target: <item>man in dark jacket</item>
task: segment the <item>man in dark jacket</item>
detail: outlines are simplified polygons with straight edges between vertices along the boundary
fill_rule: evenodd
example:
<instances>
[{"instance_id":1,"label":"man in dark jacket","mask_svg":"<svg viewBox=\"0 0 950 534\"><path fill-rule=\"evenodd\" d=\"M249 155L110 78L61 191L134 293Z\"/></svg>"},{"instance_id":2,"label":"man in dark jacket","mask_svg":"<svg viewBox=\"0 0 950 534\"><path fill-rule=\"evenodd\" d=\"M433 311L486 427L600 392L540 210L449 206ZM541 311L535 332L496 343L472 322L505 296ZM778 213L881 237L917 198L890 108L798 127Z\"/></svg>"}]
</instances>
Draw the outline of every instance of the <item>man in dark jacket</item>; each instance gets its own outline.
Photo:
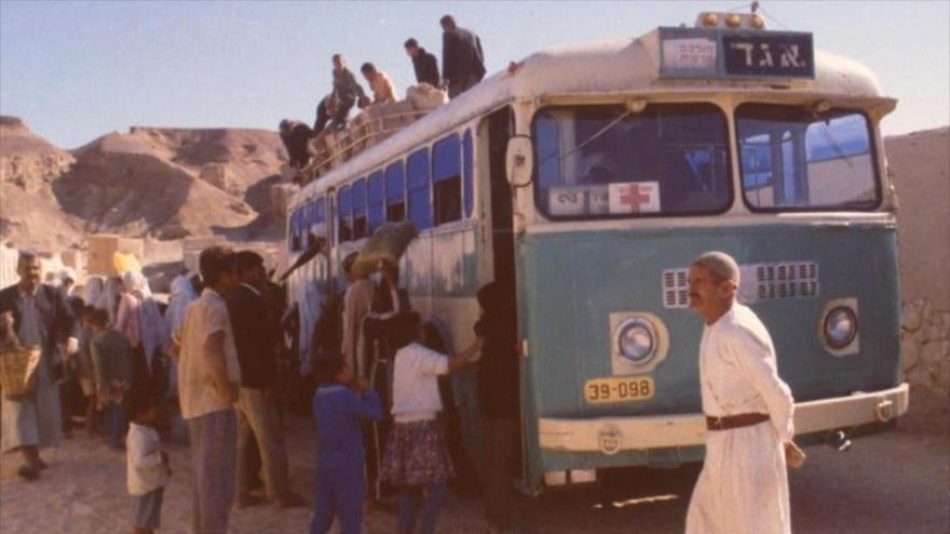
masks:
<instances>
[{"instance_id":1,"label":"man in dark jacket","mask_svg":"<svg viewBox=\"0 0 950 534\"><path fill-rule=\"evenodd\" d=\"M88 321L94 333L90 343L90 351L93 364L96 388L96 397L103 416L109 439L109 445L116 450L122 450L127 429L127 407L134 407L133 397L141 399L143 396L130 392L133 382L133 350L127 339L121 332L109 327L108 313L104 310L95 309L90 315Z\"/></svg>"},{"instance_id":2,"label":"man in dark jacket","mask_svg":"<svg viewBox=\"0 0 950 534\"><path fill-rule=\"evenodd\" d=\"M289 491L288 480L287 455L273 392L276 382L276 364L272 349L279 333L277 319L269 314L261 290L266 282L266 273L261 256L251 251L242 251L237 254L236 261L240 285L230 292L226 298L241 371L241 384L237 405L238 417L237 506L242 507L251 504L248 488L247 458L250 440L256 440L263 464L268 498L282 508L302 504L301 499Z\"/></svg>"},{"instance_id":3,"label":"man in dark jacket","mask_svg":"<svg viewBox=\"0 0 950 534\"><path fill-rule=\"evenodd\" d=\"M405 49L412 61L416 78L418 84L427 83L435 87L440 87L440 79L437 61L434 55L428 52L423 48L419 46L416 38L410 38L404 44Z\"/></svg>"},{"instance_id":4,"label":"man in dark jacket","mask_svg":"<svg viewBox=\"0 0 950 534\"><path fill-rule=\"evenodd\" d=\"M453 17L446 14L440 21L443 32L443 55L442 70L443 76L448 86L449 97L454 98L476 84L484 78L486 71L484 64L484 57L479 37L471 31L457 27Z\"/></svg>"},{"instance_id":5,"label":"man in dark jacket","mask_svg":"<svg viewBox=\"0 0 950 534\"><path fill-rule=\"evenodd\" d=\"M313 130L308 126L301 122L285 119L280 122L279 129L280 137L288 154L290 166L300 170L307 165L310 159L309 146L309 142L313 134Z\"/></svg>"},{"instance_id":6,"label":"man in dark jacket","mask_svg":"<svg viewBox=\"0 0 950 534\"><path fill-rule=\"evenodd\" d=\"M512 474L518 472L520 435L519 418L520 411L519 358L517 351L517 318L513 288L497 282L490 282L478 291L477 298L483 313L475 325L475 335L484 339L481 359L478 363L478 401L483 433L484 468L482 474L483 493L488 520L492 528L507 529L516 526L517 518L514 494L511 483Z\"/></svg>"},{"instance_id":7,"label":"man in dark jacket","mask_svg":"<svg viewBox=\"0 0 950 534\"><path fill-rule=\"evenodd\" d=\"M33 390L24 396L12 398L4 394L0 403L2 407L2 452L20 451L25 461L17 473L26 480L34 480L46 465L39 457L39 449L56 444L61 437L62 431L59 395L55 374L58 346L67 340L72 330L72 316L62 296L52 287L41 283L41 260L36 254L21 252L16 266L21 281L0 291L0 313L11 312L13 316L13 330L22 344L41 347L41 355Z\"/></svg>"}]
</instances>

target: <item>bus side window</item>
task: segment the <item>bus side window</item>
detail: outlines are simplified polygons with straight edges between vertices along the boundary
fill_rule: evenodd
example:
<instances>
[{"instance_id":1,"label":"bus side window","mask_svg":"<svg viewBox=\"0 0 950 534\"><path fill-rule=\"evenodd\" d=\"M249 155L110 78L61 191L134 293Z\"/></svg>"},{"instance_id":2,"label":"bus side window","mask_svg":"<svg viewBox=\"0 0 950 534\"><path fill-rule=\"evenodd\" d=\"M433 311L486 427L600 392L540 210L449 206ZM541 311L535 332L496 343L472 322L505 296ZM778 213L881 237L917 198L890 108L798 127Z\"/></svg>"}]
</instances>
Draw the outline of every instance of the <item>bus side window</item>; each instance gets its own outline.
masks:
<instances>
[{"instance_id":1,"label":"bus side window","mask_svg":"<svg viewBox=\"0 0 950 534\"><path fill-rule=\"evenodd\" d=\"M385 179L385 220L389 222L399 222L405 220L406 216L405 189L405 175L402 161L397 161L389 166L386 170Z\"/></svg>"},{"instance_id":2,"label":"bus side window","mask_svg":"<svg viewBox=\"0 0 950 534\"><path fill-rule=\"evenodd\" d=\"M366 181L364 177L355 182L352 188L353 202L353 239L361 239L368 236Z\"/></svg>"},{"instance_id":3,"label":"bus side window","mask_svg":"<svg viewBox=\"0 0 950 534\"><path fill-rule=\"evenodd\" d=\"M309 201L301 207L301 215L300 226L298 230L299 239L298 237L299 248L303 250L307 249L310 243L309 238L310 230L312 223L312 214L313 208L312 203Z\"/></svg>"},{"instance_id":4,"label":"bus side window","mask_svg":"<svg viewBox=\"0 0 950 534\"><path fill-rule=\"evenodd\" d=\"M460 144L458 134L453 134L435 143L433 148L432 171L434 210L434 222L435 226L462 219L462 202L460 156Z\"/></svg>"},{"instance_id":5,"label":"bus side window","mask_svg":"<svg viewBox=\"0 0 950 534\"><path fill-rule=\"evenodd\" d=\"M410 155L407 162L408 201L409 217L416 225L419 230L423 230L432 227L432 215L430 195L429 148L423 148Z\"/></svg>"},{"instance_id":6,"label":"bus side window","mask_svg":"<svg viewBox=\"0 0 950 534\"><path fill-rule=\"evenodd\" d=\"M345 186L340 189L338 196L338 242L343 243L352 239L352 224L351 220L352 214L352 200L349 186Z\"/></svg>"},{"instance_id":7,"label":"bus side window","mask_svg":"<svg viewBox=\"0 0 950 534\"><path fill-rule=\"evenodd\" d=\"M325 235L325 198L321 196L313 201L313 215L309 234L313 240L310 244L310 246L316 245L316 240L320 237Z\"/></svg>"},{"instance_id":8,"label":"bus side window","mask_svg":"<svg viewBox=\"0 0 950 534\"><path fill-rule=\"evenodd\" d=\"M380 170L373 173L369 176L368 189L368 198L369 208L368 212L369 230L369 235L376 231L375 230L381 226L385 219L384 186L383 171Z\"/></svg>"},{"instance_id":9,"label":"bus side window","mask_svg":"<svg viewBox=\"0 0 950 534\"><path fill-rule=\"evenodd\" d=\"M292 213L290 220L290 224L288 232L288 246L293 253L300 249L299 242L300 213L299 208Z\"/></svg>"},{"instance_id":10,"label":"bus side window","mask_svg":"<svg viewBox=\"0 0 950 534\"><path fill-rule=\"evenodd\" d=\"M473 139L472 132L470 129L465 131L463 142L463 175L464 197L465 217L470 218L472 214L474 202L473 183L474 178L473 173Z\"/></svg>"}]
</instances>

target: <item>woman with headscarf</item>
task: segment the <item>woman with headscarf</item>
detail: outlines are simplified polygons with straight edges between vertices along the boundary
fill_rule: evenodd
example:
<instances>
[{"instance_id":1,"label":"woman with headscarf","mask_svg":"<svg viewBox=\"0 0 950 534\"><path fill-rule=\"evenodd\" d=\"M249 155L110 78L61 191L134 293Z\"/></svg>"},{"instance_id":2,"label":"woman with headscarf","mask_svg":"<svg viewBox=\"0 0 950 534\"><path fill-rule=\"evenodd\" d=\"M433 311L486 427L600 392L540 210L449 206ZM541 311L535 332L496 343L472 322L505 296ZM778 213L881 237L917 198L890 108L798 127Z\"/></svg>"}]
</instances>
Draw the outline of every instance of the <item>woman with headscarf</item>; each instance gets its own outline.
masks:
<instances>
[{"instance_id":1,"label":"woman with headscarf","mask_svg":"<svg viewBox=\"0 0 950 534\"><path fill-rule=\"evenodd\" d=\"M171 337L180 327L184 319L186 310L190 303L198 298L198 292L195 288L196 285L186 270L173 279L171 283L169 302L164 317L167 331ZM168 397L175 397L177 393L177 364L173 358L169 362L169 372Z\"/></svg>"},{"instance_id":2,"label":"woman with headscarf","mask_svg":"<svg viewBox=\"0 0 950 534\"><path fill-rule=\"evenodd\" d=\"M173 333L179 328L184 318L186 309L189 304L198 297L193 284L186 271L174 278L171 283L168 307L165 312L164 318L166 323L168 332Z\"/></svg>"},{"instance_id":3,"label":"woman with headscarf","mask_svg":"<svg viewBox=\"0 0 950 534\"><path fill-rule=\"evenodd\" d=\"M170 333L158 305L151 292L146 278L140 271L129 271L124 274L123 279L127 288L139 301L138 319L140 339L150 377L148 392L155 398L160 398L164 393L167 386L167 374L168 368L165 357L170 347Z\"/></svg>"},{"instance_id":4,"label":"woman with headscarf","mask_svg":"<svg viewBox=\"0 0 950 534\"><path fill-rule=\"evenodd\" d=\"M96 306L99 302L104 291L103 279L98 276L90 276L86 278L83 287L83 292L82 296L84 304L88 306Z\"/></svg>"}]
</instances>

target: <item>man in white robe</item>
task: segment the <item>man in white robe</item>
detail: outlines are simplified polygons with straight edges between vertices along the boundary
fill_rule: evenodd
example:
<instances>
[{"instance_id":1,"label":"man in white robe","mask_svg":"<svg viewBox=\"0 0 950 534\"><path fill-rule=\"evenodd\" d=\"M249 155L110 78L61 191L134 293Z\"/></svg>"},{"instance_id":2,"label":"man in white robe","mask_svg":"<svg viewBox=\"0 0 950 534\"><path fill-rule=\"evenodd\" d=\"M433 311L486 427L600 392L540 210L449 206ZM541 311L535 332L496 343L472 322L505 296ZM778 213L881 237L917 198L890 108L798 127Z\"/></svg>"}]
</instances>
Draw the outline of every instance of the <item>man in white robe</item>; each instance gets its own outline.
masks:
<instances>
[{"instance_id":1,"label":"man in white robe","mask_svg":"<svg viewBox=\"0 0 950 534\"><path fill-rule=\"evenodd\" d=\"M722 252L710 252L697 257L690 270L690 307L705 318L699 358L702 404L707 420L706 457L689 506L686 525L686 534L787 534L791 532L790 512L786 464L797 468L804 460L804 453L793 443L794 429L793 420L794 402L790 389L778 376L775 351L769 332L750 308L735 302L740 270L734 259Z\"/></svg>"}]
</instances>

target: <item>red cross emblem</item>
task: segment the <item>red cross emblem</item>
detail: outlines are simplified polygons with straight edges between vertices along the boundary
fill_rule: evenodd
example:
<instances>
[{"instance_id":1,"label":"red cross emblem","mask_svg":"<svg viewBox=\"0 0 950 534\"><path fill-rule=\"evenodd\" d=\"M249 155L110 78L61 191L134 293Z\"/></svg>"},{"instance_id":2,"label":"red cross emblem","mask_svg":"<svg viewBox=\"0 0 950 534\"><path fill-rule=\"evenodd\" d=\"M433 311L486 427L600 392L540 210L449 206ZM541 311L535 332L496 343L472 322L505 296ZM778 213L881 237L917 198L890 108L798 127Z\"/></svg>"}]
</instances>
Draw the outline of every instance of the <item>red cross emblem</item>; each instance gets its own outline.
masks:
<instances>
[{"instance_id":1,"label":"red cross emblem","mask_svg":"<svg viewBox=\"0 0 950 534\"><path fill-rule=\"evenodd\" d=\"M651 202L652 184L647 184L631 183L621 192L620 199L620 204L624 206L629 206L632 213L639 213L642 205L646 205Z\"/></svg>"}]
</instances>

